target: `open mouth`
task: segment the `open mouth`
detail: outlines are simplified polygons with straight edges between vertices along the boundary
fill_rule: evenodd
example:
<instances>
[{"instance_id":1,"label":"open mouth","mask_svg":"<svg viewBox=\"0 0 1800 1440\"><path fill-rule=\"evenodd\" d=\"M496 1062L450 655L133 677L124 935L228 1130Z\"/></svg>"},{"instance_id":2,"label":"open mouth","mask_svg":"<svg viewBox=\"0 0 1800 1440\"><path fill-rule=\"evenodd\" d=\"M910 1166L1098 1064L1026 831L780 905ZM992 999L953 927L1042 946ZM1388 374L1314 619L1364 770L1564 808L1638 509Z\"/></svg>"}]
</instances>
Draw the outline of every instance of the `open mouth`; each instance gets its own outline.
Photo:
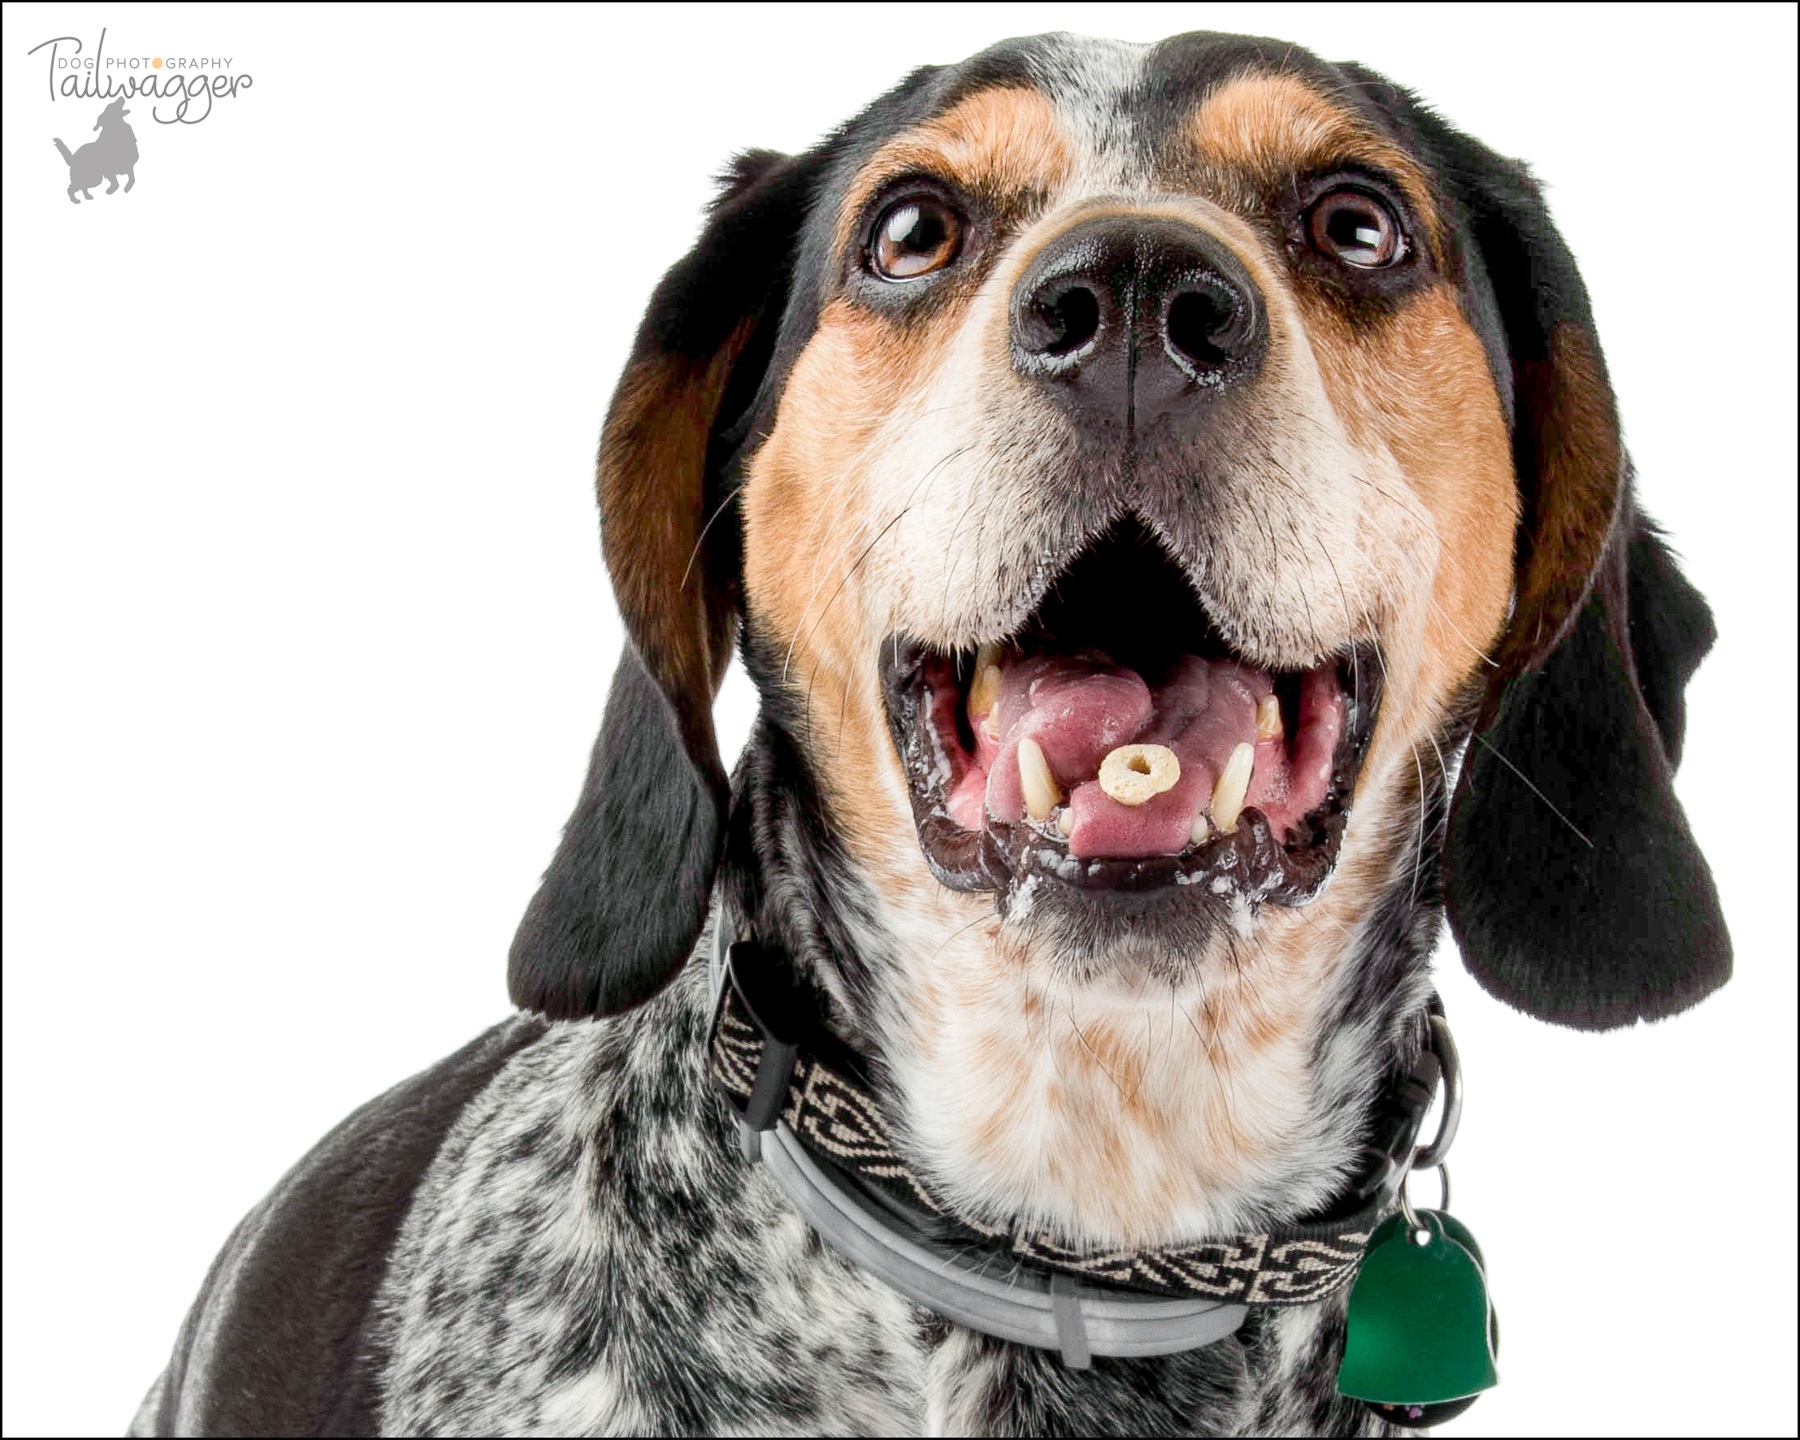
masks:
<instances>
[{"instance_id":1,"label":"open mouth","mask_svg":"<svg viewBox=\"0 0 1800 1440\"><path fill-rule=\"evenodd\" d=\"M1026 624L1003 641L948 655L896 634L883 643L881 672L890 728L908 780L921 847L938 880L951 888L1018 893L1037 875L1083 892L1148 893L1166 890L1300 906L1318 894L1333 868L1379 701L1378 669L1359 646L1305 670L1264 669L1231 650L1160 543L1136 525L1111 530L1065 569Z\"/></svg>"}]
</instances>

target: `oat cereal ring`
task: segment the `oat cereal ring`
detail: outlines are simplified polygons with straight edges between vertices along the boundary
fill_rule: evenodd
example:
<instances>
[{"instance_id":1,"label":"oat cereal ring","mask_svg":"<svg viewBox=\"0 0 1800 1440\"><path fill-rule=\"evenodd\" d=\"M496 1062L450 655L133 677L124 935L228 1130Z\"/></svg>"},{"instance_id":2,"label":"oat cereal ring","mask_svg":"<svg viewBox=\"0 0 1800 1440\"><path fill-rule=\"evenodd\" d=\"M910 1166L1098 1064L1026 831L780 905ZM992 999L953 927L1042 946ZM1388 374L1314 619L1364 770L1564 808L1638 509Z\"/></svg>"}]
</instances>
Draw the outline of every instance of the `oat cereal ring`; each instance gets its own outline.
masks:
<instances>
[{"instance_id":1,"label":"oat cereal ring","mask_svg":"<svg viewBox=\"0 0 1800 1440\"><path fill-rule=\"evenodd\" d=\"M1100 766L1098 778L1103 792L1122 805L1139 806L1173 787L1180 778L1180 763L1174 752L1166 746L1153 744L1131 744L1116 748L1107 755Z\"/></svg>"}]
</instances>

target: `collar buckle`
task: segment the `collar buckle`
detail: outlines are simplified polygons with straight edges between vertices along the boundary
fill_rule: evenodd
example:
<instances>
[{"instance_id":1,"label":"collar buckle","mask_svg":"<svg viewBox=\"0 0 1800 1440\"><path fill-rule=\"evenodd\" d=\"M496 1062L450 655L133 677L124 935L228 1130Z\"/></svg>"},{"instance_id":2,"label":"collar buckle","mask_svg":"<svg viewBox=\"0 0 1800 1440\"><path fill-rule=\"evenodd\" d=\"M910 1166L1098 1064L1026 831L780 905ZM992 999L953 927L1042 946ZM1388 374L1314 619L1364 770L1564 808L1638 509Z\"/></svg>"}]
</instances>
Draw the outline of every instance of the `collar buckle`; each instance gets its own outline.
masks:
<instances>
[{"instance_id":1,"label":"collar buckle","mask_svg":"<svg viewBox=\"0 0 1800 1440\"><path fill-rule=\"evenodd\" d=\"M740 1152L747 1163L755 1163L761 1156L761 1135L775 1127L785 1108L799 1053L798 1037L784 1028L778 1031L776 1017L793 1011L780 968L753 941L739 941L730 945L725 961L723 983L734 990L748 1016L762 1033L763 1046L750 1093L740 1107L735 1098L731 1102L738 1115Z\"/></svg>"}]
</instances>

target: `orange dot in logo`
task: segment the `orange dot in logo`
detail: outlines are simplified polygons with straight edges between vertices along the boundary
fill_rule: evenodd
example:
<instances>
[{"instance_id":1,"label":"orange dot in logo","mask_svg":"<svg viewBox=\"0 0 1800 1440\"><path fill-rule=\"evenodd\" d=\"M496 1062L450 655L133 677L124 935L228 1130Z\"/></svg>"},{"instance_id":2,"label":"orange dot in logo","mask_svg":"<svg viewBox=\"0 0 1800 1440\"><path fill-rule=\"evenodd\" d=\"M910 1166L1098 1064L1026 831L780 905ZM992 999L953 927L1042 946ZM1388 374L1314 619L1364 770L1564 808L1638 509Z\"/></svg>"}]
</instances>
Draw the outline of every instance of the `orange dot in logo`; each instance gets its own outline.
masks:
<instances>
[{"instance_id":1,"label":"orange dot in logo","mask_svg":"<svg viewBox=\"0 0 1800 1440\"><path fill-rule=\"evenodd\" d=\"M159 57L152 59L152 66L160 69L163 65L163 60Z\"/></svg>"}]
</instances>

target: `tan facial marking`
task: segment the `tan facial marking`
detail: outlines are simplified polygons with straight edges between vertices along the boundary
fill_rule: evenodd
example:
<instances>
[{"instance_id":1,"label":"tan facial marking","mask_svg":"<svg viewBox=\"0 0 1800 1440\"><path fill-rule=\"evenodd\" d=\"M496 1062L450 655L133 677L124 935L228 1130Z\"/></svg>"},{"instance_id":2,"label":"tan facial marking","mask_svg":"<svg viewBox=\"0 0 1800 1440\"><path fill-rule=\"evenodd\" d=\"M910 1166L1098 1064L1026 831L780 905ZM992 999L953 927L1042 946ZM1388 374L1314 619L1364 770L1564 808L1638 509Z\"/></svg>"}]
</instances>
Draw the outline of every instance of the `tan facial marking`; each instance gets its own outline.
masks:
<instances>
[{"instance_id":1,"label":"tan facial marking","mask_svg":"<svg viewBox=\"0 0 1800 1440\"><path fill-rule=\"evenodd\" d=\"M1230 80L1210 92L1195 113L1188 134L1204 164L1220 173L1242 172L1264 183L1281 183L1296 175L1347 164L1364 164L1395 178L1428 228L1431 246L1440 248L1442 237L1431 184L1414 159L1360 117L1331 102L1298 77L1253 75Z\"/></svg>"},{"instance_id":2,"label":"tan facial marking","mask_svg":"<svg viewBox=\"0 0 1800 1440\"><path fill-rule=\"evenodd\" d=\"M835 240L840 251L848 244L852 228L871 194L896 177L915 173L937 177L973 193L1002 197L1039 191L1061 184L1072 166L1071 150L1050 103L1039 91L1020 88L986 89L963 99L944 114L887 142L861 170L840 205Z\"/></svg>"},{"instance_id":3,"label":"tan facial marking","mask_svg":"<svg viewBox=\"0 0 1800 1440\"><path fill-rule=\"evenodd\" d=\"M1513 537L1519 508L1510 439L1482 346L1447 286L1437 285L1412 298L1400 313L1380 323L1352 325L1323 301L1301 298L1309 339L1333 408L1359 451L1392 455L1408 492L1401 503L1427 511L1439 549L1420 613L1384 615L1384 642L1408 681L1384 698L1377 743L1416 736L1442 720L1445 708L1471 673L1492 668L1494 643L1505 621L1513 574Z\"/></svg>"},{"instance_id":4,"label":"tan facial marking","mask_svg":"<svg viewBox=\"0 0 1800 1440\"><path fill-rule=\"evenodd\" d=\"M781 676L803 698L806 742L854 852L880 883L916 881L927 874L911 829L904 787L880 705L875 673L881 616L869 616L859 572L906 500L868 482L867 459L897 415L903 415L955 332L948 325L899 339L888 322L839 299L826 306L815 335L796 363L782 397L772 435L753 461L744 499L746 590L750 619L781 663Z\"/></svg>"}]
</instances>

